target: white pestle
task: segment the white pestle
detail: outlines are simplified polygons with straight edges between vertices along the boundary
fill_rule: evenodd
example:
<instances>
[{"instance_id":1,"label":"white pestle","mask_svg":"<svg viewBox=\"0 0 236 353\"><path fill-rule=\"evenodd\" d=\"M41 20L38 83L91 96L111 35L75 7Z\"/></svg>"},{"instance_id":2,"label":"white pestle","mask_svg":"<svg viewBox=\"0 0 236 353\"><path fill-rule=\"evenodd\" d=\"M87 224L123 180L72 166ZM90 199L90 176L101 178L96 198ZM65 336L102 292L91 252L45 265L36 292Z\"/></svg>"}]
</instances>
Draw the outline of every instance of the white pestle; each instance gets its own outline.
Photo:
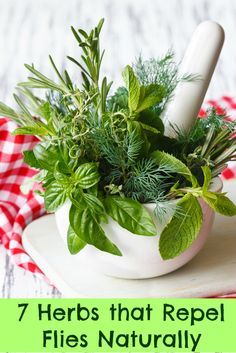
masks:
<instances>
[{"instance_id":1,"label":"white pestle","mask_svg":"<svg viewBox=\"0 0 236 353\"><path fill-rule=\"evenodd\" d=\"M206 21L199 24L192 36L191 40L188 46L180 66L180 75L187 74L197 75L198 79L191 82L183 81L178 84L175 90L173 99L168 104L165 113L164 121L165 127L165 135L171 137L175 137L175 131L172 126L175 126L183 131L188 132L193 125L197 117L202 104L217 62L224 42L224 29L218 24L211 21Z\"/></svg>"}]
</instances>

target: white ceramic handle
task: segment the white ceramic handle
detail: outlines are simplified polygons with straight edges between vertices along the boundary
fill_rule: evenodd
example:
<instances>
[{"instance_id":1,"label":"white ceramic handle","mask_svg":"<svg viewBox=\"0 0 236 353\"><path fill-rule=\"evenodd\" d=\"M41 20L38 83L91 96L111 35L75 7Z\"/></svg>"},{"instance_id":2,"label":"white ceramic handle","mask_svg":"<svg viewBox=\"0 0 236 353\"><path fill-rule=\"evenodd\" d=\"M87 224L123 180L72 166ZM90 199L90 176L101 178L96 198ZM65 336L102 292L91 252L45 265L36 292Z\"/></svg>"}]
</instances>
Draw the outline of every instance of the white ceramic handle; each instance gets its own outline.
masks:
<instances>
[{"instance_id":1,"label":"white ceramic handle","mask_svg":"<svg viewBox=\"0 0 236 353\"><path fill-rule=\"evenodd\" d=\"M180 82L176 88L173 99L167 107L164 120L164 123L166 127L165 134L168 136L172 137L176 134L171 126L176 126L184 131L188 131L193 125L197 117L202 104L219 56L224 42L224 29L218 24L211 21L205 21L198 26L194 32L181 64L180 69L180 75L189 74L198 75L199 79L192 82Z\"/></svg>"}]
</instances>

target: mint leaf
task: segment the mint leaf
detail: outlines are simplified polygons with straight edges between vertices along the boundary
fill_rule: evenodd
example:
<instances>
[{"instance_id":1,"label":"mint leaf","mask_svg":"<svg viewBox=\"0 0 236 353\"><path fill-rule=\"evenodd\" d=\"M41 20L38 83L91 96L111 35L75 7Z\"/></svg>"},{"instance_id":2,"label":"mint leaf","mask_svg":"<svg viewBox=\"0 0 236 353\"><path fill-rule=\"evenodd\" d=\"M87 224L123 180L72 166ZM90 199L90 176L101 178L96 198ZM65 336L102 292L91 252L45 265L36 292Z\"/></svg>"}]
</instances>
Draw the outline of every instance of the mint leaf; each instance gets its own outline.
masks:
<instances>
[{"instance_id":1,"label":"mint leaf","mask_svg":"<svg viewBox=\"0 0 236 353\"><path fill-rule=\"evenodd\" d=\"M144 130L151 132L155 134L159 134L160 132L160 131L156 129L156 128L141 122L139 122L139 123Z\"/></svg>"},{"instance_id":2,"label":"mint leaf","mask_svg":"<svg viewBox=\"0 0 236 353\"><path fill-rule=\"evenodd\" d=\"M209 167L207 166L203 166L201 167L203 172L204 178L204 182L202 188L203 193L204 193L209 190L208 189L212 178L212 176L211 171Z\"/></svg>"},{"instance_id":3,"label":"mint leaf","mask_svg":"<svg viewBox=\"0 0 236 353\"><path fill-rule=\"evenodd\" d=\"M87 245L86 242L85 242L79 238L77 234L75 233L71 226L69 226L67 234L67 242L68 248L70 252L72 255L76 254L81 250Z\"/></svg>"},{"instance_id":4,"label":"mint leaf","mask_svg":"<svg viewBox=\"0 0 236 353\"><path fill-rule=\"evenodd\" d=\"M78 236L82 240L87 243L93 245L97 248L101 250L118 256L122 255L120 251L115 244L112 243L106 236L103 230L89 208L79 209L72 204L69 214L70 224L74 231Z\"/></svg>"},{"instance_id":5,"label":"mint leaf","mask_svg":"<svg viewBox=\"0 0 236 353\"><path fill-rule=\"evenodd\" d=\"M45 206L46 210L51 212L56 210L59 207L64 204L67 198L67 191L65 187L56 181L54 181L46 188L44 196L45 202Z\"/></svg>"},{"instance_id":6,"label":"mint leaf","mask_svg":"<svg viewBox=\"0 0 236 353\"><path fill-rule=\"evenodd\" d=\"M104 201L105 208L107 213L124 228L135 234L150 236L156 235L156 228L151 217L149 213L142 204L137 201L131 199L118 196L107 196Z\"/></svg>"},{"instance_id":7,"label":"mint leaf","mask_svg":"<svg viewBox=\"0 0 236 353\"><path fill-rule=\"evenodd\" d=\"M130 111L133 112L137 109L139 101L140 91L140 86L137 78L134 73L133 69L128 65L127 65L123 71L122 74L123 79L126 85L126 87L128 91L128 103Z\"/></svg>"},{"instance_id":8,"label":"mint leaf","mask_svg":"<svg viewBox=\"0 0 236 353\"><path fill-rule=\"evenodd\" d=\"M189 248L197 236L201 227L203 219L202 210L196 197L190 194L186 194L177 204L177 209L173 216L171 220L164 229L161 234L159 244L159 248L162 258L166 260L171 259L179 255Z\"/></svg>"},{"instance_id":9,"label":"mint leaf","mask_svg":"<svg viewBox=\"0 0 236 353\"><path fill-rule=\"evenodd\" d=\"M164 132L164 125L162 119L153 111L148 109L143 111L142 112L139 116L138 120L143 123L147 125L151 126L155 128L160 132L163 134Z\"/></svg>"},{"instance_id":10,"label":"mint leaf","mask_svg":"<svg viewBox=\"0 0 236 353\"><path fill-rule=\"evenodd\" d=\"M161 102L165 95L165 89L161 86L157 84L148 84L150 85L140 87L140 93L138 105L135 111L138 113L144 110L154 106L159 103Z\"/></svg>"},{"instance_id":11,"label":"mint leaf","mask_svg":"<svg viewBox=\"0 0 236 353\"><path fill-rule=\"evenodd\" d=\"M195 178L192 174L189 168L181 161L172 155L163 151L158 150L153 152L151 156L155 160L157 164L161 166L163 165L167 167L168 167L168 169L174 173L177 173L182 175L189 181L194 185L197 183Z\"/></svg>"},{"instance_id":12,"label":"mint leaf","mask_svg":"<svg viewBox=\"0 0 236 353\"><path fill-rule=\"evenodd\" d=\"M81 165L80 165L75 172L74 176L76 181L81 188L86 189L90 188L96 184L97 184L100 179L100 177L99 173L97 169L97 163L85 163Z\"/></svg>"},{"instance_id":13,"label":"mint leaf","mask_svg":"<svg viewBox=\"0 0 236 353\"><path fill-rule=\"evenodd\" d=\"M209 191L204 193L202 197L203 197L204 201L214 210L219 213L226 216L235 216L236 214L236 205L227 197L223 194L222 193L212 192Z\"/></svg>"}]
</instances>

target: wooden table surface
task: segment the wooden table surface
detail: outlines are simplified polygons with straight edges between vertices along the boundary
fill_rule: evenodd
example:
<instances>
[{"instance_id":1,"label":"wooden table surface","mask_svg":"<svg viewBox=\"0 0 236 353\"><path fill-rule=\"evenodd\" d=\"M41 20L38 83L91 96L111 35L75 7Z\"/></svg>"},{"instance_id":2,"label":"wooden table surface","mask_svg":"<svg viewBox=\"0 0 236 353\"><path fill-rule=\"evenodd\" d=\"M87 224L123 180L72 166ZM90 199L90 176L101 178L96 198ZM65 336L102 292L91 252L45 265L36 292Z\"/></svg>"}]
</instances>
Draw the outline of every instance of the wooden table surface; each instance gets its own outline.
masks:
<instances>
[{"instance_id":1,"label":"wooden table surface","mask_svg":"<svg viewBox=\"0 0 236 353\"><path fill-rule=\"evenodd\" d=\"M70 25L77 27L90 28L103 16L106 20L102 38L106 53L104 61L104 70L114 81L114 85L118 85L121 81L120 72L123 66L133 61L142 52L143 57L160 56L170 48L175 49L177 60L180 60L193 30L199 22L209 19L217 21L224 27L226 34L225 45L218 65L207 95L208 98L217 98L224 94L234 93L236 84L236 0L230 0L112 0L39 0L35 1L29 0L16 1L12 0L0 0L0 100L10 104L12 100L11 96L15 85L19 81L24 80L26 72L23 67L24 63L35 63L36 67L46 73L50 73L47 55L52 54L59 68L65 67L65 58L66 54L77 56L78 50L70 32ZM59 297L60 293L56 290L27 272L13 265L2 246L0 246L0 297ZM68 65L69 70L76 80L77 73L73 65Z\"/></svg>"}]
</instances>

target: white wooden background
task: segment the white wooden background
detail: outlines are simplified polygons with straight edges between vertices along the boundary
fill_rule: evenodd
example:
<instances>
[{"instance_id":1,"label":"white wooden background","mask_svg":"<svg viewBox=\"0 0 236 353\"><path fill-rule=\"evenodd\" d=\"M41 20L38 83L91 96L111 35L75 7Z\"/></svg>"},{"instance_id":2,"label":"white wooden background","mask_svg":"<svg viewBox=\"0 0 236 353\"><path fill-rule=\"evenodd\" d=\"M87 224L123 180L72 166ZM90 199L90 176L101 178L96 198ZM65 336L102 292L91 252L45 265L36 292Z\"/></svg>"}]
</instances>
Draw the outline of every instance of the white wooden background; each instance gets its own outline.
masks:
<instances>
[{"instance_id":1,"label":"white wooden background","mask_svg":"<svg viewBox=\"0 0 236 353\"><path fill-rule=\"evenodd\" d=\"M47 54L52 54L59 68L65 67L65 54L76 56L78 51L70 31L70 24L76 27L89 28L98 22L101 17L105 17L106 20L103 33L103 46L107 49L103 68L118 85L120 81L120 71L124 65L133 61L140 52L146 57L163 55L168 48L174 48L178 60L180 60L191 34L198 23L209 18L218 22L224 27L226 34L226 40L220 61L208 92L208 97L216 98L223 94L236 92L236 0L230 0L68 0L0 0L0 100L10 104L12 100L11 95L17 82L24 79L26 74L23 63L35 63L36 67L46 73L50 72ZM61 295L57 291L28 273L12 265L10 260L6 255L4 250L0 245L0 297L57 297ZM78 74L70 64L68 68L75 80Z\"/></svg>"}]
</instances>

